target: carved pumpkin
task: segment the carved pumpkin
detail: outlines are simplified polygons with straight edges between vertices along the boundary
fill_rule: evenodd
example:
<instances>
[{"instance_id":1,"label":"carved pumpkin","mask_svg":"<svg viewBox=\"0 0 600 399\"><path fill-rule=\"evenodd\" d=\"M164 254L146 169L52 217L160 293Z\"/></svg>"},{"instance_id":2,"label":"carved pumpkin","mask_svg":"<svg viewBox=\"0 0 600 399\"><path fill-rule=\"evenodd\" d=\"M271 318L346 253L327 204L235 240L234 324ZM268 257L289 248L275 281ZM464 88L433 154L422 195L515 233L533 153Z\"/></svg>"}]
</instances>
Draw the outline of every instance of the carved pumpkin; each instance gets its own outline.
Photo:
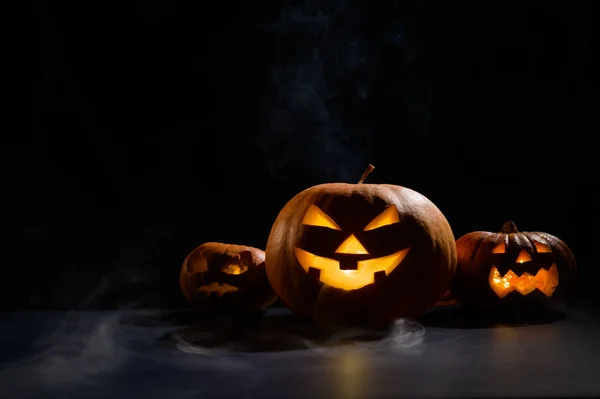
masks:
<instances>
[{"instance_id":1,"label":"carved pumpkin","mask_svg":"<svg viewBox=\"0 0 600 399\"><path fill-rule=\"evenodd\" d=\"M262 250L247 246L208 242L197 247L186 257L181 268L180 277L180 287L187 300L198 309L207 310L221 309L232 310L259 310L271 305L277 299L270 286L266 275L264 259L265 255Z\"/></svg>"},{"instance_id":2,"label":"carved pumpkin","mask_svg":"<svg viewBox=\"0 0 600 399\"><path fill-rule=\"evenodd\" d=\"M373 168L371 164L358 184L334 183L317 185L298 194L285 205L274 222L267 242L266 255L267 274L273 288L283 302L295 312L322 322L336 324L362 324L385 323L394 318L414 316L430 308L448 289L455 269L456 251L453 233L444 215L431 201L417 192L401 186L380 184L361 184Z\"/></svg>"},{"instance_id":3,"label":"carved pumpkin","mask_svg":"<svg viewBox=\"0 0 600 399\"><path fill-rule=\"evenodd\" d=\"M513 222L506 222L499 233L478 231L469 233L459 238L456 243L458 254L457 270L451 289L452 293L463 305L482 308L501 307L541 306L557 310L563 303L566 296L572 288L576 272L576 264L574 256L569 247L557 237L541 232L519 232Z\"/></svg>"}]
</instances>

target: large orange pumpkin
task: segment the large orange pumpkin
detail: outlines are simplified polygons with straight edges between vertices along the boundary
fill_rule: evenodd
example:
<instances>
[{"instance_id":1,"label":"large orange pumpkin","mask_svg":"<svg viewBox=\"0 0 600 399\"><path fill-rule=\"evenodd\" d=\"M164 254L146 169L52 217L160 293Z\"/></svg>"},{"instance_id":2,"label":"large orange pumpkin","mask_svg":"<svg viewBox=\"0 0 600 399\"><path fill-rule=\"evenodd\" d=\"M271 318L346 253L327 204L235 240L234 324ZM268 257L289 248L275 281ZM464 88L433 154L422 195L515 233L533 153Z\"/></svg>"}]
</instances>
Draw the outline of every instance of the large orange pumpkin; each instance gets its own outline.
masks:
<instances>
[{"instance_id":1,"label":"large orange pumpkin","mask_svg":"<svg viewBox=\"0 0 600 399\"><path fill-rule=\"evenodd\" d=\"M415 316L433 306L449 288L456 264L456 251L454 238L450 225L440 210L428 198L413 190L395 185L361 183L374 167L370 167L358 184L333 183L314 186L296 195L281 210L272 227L266 247L266 270L270 283L282 302L299 314L313 318L319 322L337 324L384 324L394 318Z\"/></svg>"},{"instance_id":2,"label":"large orange pumpkin","mask_svg":"<svg viewBox=\"0 0 600 399\"><path fill-rule=\"evenodd\" d=\"M253 247L213 242L208 242L197 247L184 259L180 273L180 287L187 300L195 307L201 310L209 310L249 311L262 309L274 303L277 298L270 286L265 271L265 256L264 251Z\"/></svg>"},{"instance_id":3,"label":"large orange pumpkin","mask_svg":"<svg viewBox=\"0 0 600 399\"><path fill-rule=\"evenodd\" d=\"M464 235L457 240L458 261L456 274L451 287L452 294L466 307L515 309L520 308L536 309L541 307L556 310L563 310L565 300L573 289L577 270L575 258L569 247L560 239L547 233L539 232L520 232L514 223L510 221L505 223L500 232L475 231Z\"/></svg>"}]
</instances>

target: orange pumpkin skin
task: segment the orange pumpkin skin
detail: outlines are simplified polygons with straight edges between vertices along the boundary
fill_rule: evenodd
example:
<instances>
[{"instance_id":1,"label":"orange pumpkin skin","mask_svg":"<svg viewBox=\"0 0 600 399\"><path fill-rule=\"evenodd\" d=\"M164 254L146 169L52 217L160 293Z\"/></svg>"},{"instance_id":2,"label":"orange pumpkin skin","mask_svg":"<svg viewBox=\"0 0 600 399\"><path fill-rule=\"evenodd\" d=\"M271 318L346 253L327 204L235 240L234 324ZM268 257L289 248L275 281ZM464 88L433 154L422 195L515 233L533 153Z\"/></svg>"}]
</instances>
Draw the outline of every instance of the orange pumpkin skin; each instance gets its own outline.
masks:
<instances>
[{"instance_id":1,"label":"orange pumpkin skin","mask_svg":"<svg viewBox=\"0 0 600 399\"><path fill-rule=\"evenodd\" d=\"M324 324L367 325L386 323L395 318L415 316L429 309L448 290L456 265L456 251L453 233L444 215L430 200L413 190L396 185L331 183L314 186L296 195L281 210L272 227L266 247L266 270L271 285L282 301L295 312ZM348 280L360 274L361 285ZM385 259L401 259L396 266ZM386 271L369 272L380 267L387 267ZM317 212L319 217L311 218Z\"/></svg>"},{"instance_id":2,"label":"orange pumpkin skin","mask_svg":"<svg viewBox=\"0 0 600 399\"><path fill-rule=\"evenodd\" d=\"M213 242L208 242L197 247L184 259L180 272L180 287L185 298L196 308L200 310L211 311L219 310L228 311L251 311L263 309L274 303L277 298L269 284L266 274L264 261L265 257L264 251L253 247Z\"/></svg>"},{"instance_id":3,"label":"orange pumpkin skin","mask_svg":"<svg viewBox=\"0 0 600 399\"><path fill-rule=\"evenodd\" d=\"M471 308L513 310L523 309L536 310L546 309L564 311L566 298L573 292L577 270L576 260L570 248L559 238L544 232L519 232L513 222L506 222L499 233L477 231L466 234L458 239L456 243L458 256L457 269L451 287L451 291L455 298L463 305Z\"/></svg>"}]
</instances>

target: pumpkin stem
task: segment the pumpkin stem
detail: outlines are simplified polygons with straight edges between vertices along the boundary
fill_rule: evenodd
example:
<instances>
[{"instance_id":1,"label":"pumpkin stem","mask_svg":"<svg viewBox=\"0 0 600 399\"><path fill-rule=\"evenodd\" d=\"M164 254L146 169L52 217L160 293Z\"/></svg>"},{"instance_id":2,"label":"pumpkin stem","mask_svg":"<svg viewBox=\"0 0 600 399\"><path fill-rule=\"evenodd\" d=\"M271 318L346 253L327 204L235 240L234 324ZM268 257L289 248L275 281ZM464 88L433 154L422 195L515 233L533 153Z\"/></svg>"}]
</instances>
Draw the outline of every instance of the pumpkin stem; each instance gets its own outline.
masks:
<instances>
[{"instance_id":1,"label":"pumpkin stem","mask_svg":"<svg viewBox=\"0 0 600 399\"><path fill-rule=\"evenodd\" d=\"M367 177L375 168L372 164L369 164L367 168L363 174L358 182L358 184L362 184Z\"/></svg>"},{"instance_id":2,"label":"pumpkin stem","mask_svg":"<svg viewBox=\"0 0 600 399\"><path fill-rule=\"evenodd\" d=\"M514 222L512 221L508 221L506 222L505 222L501 229L500 233L505 234L511 234L519 232Z\"/></svg>"}]
</instances>

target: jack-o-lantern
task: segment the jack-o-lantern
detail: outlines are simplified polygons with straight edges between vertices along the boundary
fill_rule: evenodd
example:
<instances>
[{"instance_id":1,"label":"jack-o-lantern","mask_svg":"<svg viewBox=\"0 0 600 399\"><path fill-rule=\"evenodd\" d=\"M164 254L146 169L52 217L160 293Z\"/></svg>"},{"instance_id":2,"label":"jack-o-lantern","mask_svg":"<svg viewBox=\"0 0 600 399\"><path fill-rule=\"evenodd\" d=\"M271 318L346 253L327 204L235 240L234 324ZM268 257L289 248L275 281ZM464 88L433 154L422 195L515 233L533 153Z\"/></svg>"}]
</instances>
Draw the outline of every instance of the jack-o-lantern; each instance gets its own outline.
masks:
<instances>
[{"instance_id":1,"label":"jack-o-lantern","mask_svg":"<svg viewBox=\"0 0 600 399\"><path fill-rule=\"evenodd\" d=\"M197 247L186 257L181 268L180 277L180 287L187 300L195 307L202 310L258 310L270 306L277 299L267 279L265 268L265 255L262 250L247 246L208 242Z\"/></svg>"},{"instance_id":2,"label":"jack-o-lantern","mask_svg":"<svg viewBox=\"0 0 600 399\"><path fill-rule=\"evenodd\" d=\"M506 222L499 233L479 231L469 233L459 238L456 243L458 255L457 270L451 288L453 294L464 306L486 308L502 308L527 307L535 309L539 306L554 310L560 310L568 293L572 290L576 272L576 263L573 253L563 241L552 235L541 232L519 232L513 222Z\"/></svg>"},{"instance_id":3,"label":"jack-o-lantern","mask_svg":"<svg viewBox=\"0 0 600 399\"><path fill-rule=\"evenodd\" d=\"M266 264L267 274L273 288L283 302L295 312L322 322L336 324L364 324L385 323L397 317L410 317L421 313L433 306L449 287L456 266L456 251L454 238L450 225L440 210L428 199L416 191L395 185L361 183L373 168L371 164L358 184L334 183L317 185L303 191L290 200L281 210L272 227L266 247Z\"/></svg>"}]
</instances>

